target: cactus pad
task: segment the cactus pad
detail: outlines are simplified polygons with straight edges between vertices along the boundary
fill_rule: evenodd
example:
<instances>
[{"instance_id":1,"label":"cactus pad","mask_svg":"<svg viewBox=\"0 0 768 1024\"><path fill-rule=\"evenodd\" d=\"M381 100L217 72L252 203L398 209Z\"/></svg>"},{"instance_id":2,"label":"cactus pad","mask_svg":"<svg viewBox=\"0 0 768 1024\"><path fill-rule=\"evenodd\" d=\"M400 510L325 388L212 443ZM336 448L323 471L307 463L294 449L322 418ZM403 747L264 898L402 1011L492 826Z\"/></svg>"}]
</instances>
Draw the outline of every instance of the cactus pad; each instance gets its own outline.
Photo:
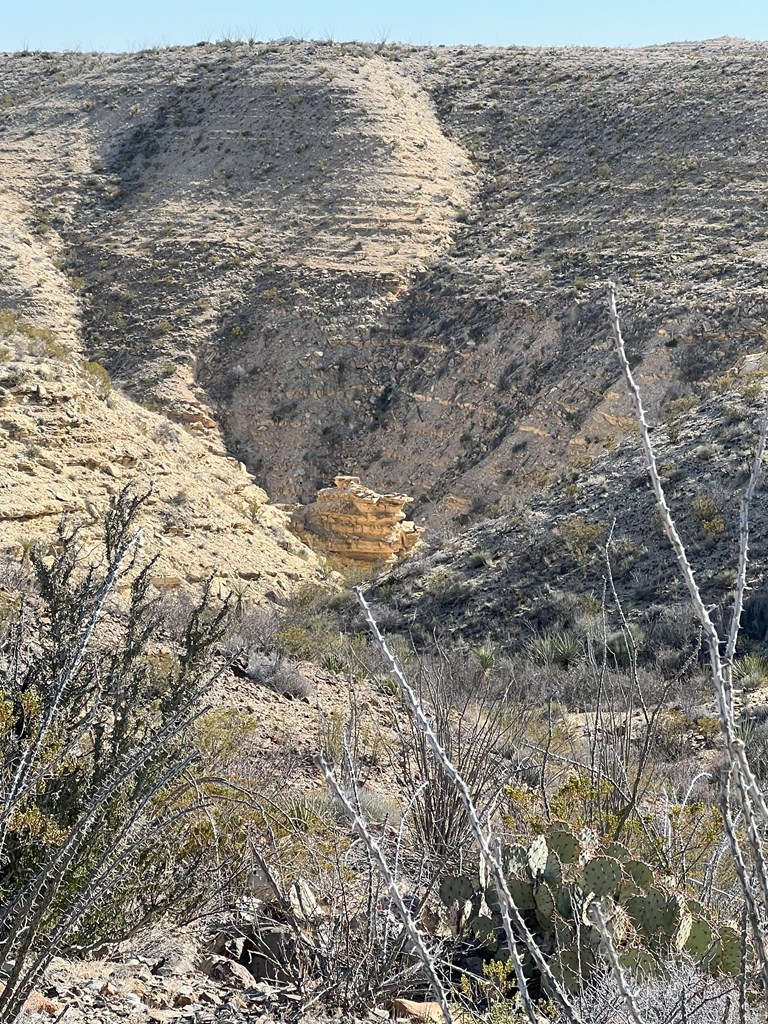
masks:
<instances>
[{"instance_id":1,"label":"cactus pad","mask_svg":"<svg viewBox=\"0 0 768 1024\"><path fill-rule=\"evenodd\" d=\"M474 892L474 886L470 878L465 875L447 875L441 881L439 887L439 894L442 901L448 908L455 903L461 903L465 902L471 898Z\"/></svg>"},{"instance_id":2,"label":"cactus pad","mask_svg":"<svg viewBox=\"0 0 768 1024\"><path fill-rule=\"evenodd\" d=\"M655 934L661 921L661 911L663 904L657 904L646 895L636 895L628 898L625 902L625 907L633 926L647 938Z\"/></svg>"},{"instance_id":3,"label":"cactus pad","mask_svg":"<svg viewBox=\"0 0 768 1024\"><path fill-rule=\"evenodd\" d=\"M529 869L533 878L538 879L542 878L546 869L549 851L546 838L542 835L536 837L529 847L527 852Z\"/></svg>"},{"instance_id":4,"label":"cactus pad","mask_svg":"<svg viewBox=\"0 0 768 1024\"><path fill-rule=\"evenodd\" d=\"M563 872L561 862L557 854L550 849L548 855L546 864L543 875L543 879L554 891L562 884Z\"/></svg>"},{"instance_id":5,"label":"cactus pad","mask_svg":"<svg viewBox=\"0 0 768 1024\"><path fill-rule=\"evenodd\" d=\"M621 882L621 867L617 859L601 856L586 862L583 866L581 872L581 879L585 890L592 893L599 898L615 891Z\"/></svg>"},{"instance_id":6,"label":"cactus pad","mask_svg":"<svg viewBox=\"0 0 768 1024\"><path fill-rule=\"evenodd\" d=\"M695 957L703 957L711 945L713 934L710 926L703 918L695 918L692 921L688 936L685 943L684 948Z\"/></svg>"},{"instance_id":7,"label":"cactus pad","mask_svg":"<svg viewBox=\"0 0 768 1024\"><path fill-rule=\"evenodd\" d=\"M551 927L553 916L555 912L555 899L551 889L545 884L539 886L536 892L535 897L537 916L541 924L545 927Z\"/></svg>"},{"instance_id":8,"label":"cactus pad","mask_svg":"<svg viewBox=\"0 0 768 1024\"><path fill-rule=\"evenodd\" d=\"M576 934L574 928L561 919L557 914L553 919L553 924L556 946L559 948L571 948L576 941Z\"/></svg>"},{"instance_id":9,"label":"cactus pad","mask_svg":"<svg viewBox=\"0 0 768 1024\"><path fill-rule=\"evenodd\" d=\"M510 879L508 882L508 887L513 900L518 909L523 910L535 909L536 905L532 884L523 879Z\"/></svg>"},{"instance_id":10,"label":"cactus pad","mask_svg":"<svg viewBox=\"0 0 768 1024\"><path fill-rule=\"evenodd\" d=\"M524 846L516 844L510 844L503 847L501 860L502 870L506 877L522 877L527 874L528 862L528 851Z\"/></svg>"},{"instance_id":11,"label":"cactus pad","mask_svg":"<svg viewBox=\"0 0 768 1024\"><path fill-rule=\"evenodd\" d=\"M496 945L496 931L492 919L483 915L478 915L471 919L468 924L469 929L477 939L483 942L488 949L495 949Z\"/></svg>"},{"instance_id":12,"label":"cactus pad","mask_svg":"<svg viewBox=\"0 0 768 1024\"><path fill-rule=\"evenodd\" d=\"M728 926L724 926L720 928L718 940L713 950L714 959L711 965L715 972L732 976L738 975L741 968L741 938L736 930Z\"/></svg>"},{"instance_id":13,"label":"cactus pad","mask_svg":"<svg viewBox=\"0 0 768 1024\"><path fill-rule=\"evenodd\" d=\"M621 945L626 941L629 927L629 917L626 911L623 907L617 905L608 921L609 932L615 945Z\"/></svg>"},{"instance_id":14,"label":"cactus pad","mask_svg":"<svg viewBox=\"0 0 768 1024\"><path fill-rule=\"evenodd\" d=\"M564 919L572 919L574 916L570 889L566 886L562 886L555 891L556 912Z\"/></svg>"},{"instance_id":15,"label":"cactus pad","mask_svg":"<svg viewBox=\"0 0 768 1024\"><path fill-rule=\"evenodd\" d=\"M626 905L629 899L635 896L642 896L642 893L638 887L632 882L623 882L616 894L617 902Z\"/></svg>"},{"instance_id":16,"label":"cactus pad","mask_svg":"<svg viewBox=\"0 0 768 1024\"><path fill-rule=\"evenodd\" d=\"M638 888L646 891L652 886L654 877L652 869L646 864L638 860L630 859L623 862L623 867L626 874Z\"/></svg>"},{"instance_id":17,"label":"cactus pad","mask_svg":"<svg viewBox=\"0 0 768 1024\"><path fill-rule=\"evenodd\" d=\"M619 958L620 965L631 972L636 977L647 977L655 975L659 972L660 964L652 954L646 949L633 949L635 948L624 951Z\"/></svg>"},{"instance_id":18,"label":"cactus pad","mask_svg":"<svg viewBox=\"0 0 768 1024\"><path fill-rule=\"evenodd\" d=\"M675 894L665 902L662 914L662 924L659 930L664 938L675 944L683 922L686 916L690 919L686 909L685 900L680 894Z\"/></svg>"},{"instance_id":19,"label":"cactus pad","mask_svg":"<svg viewBox=\"0 0 768 1024\"><path fill-rule=\"evenodd\" d=\"M691 919L686 908L684 898L678 894L669 897L659 888L651 888L646 895L633 896L626 900L625 906L634 926L648 938L658 937L674 945L681 941L683 945L687 936L683 937L688 924Z\"/></svg>"},{"instance_id":20,"label":"cactus pad","mask_svg":"<svg viewBox=\"0 0 768 1024\"><path fill-rule=\"evenodd\" d=\"M595 961L594 955L590 950L581 948L579 950L573 949L560 950L550 961L550 968L555 979L571 994L578 994L581 990L584 983L594 971ZM543 979L544 987L548 988L546 979Z\"/></svg>"},{"instance_id":21,"label":"cactus pad","mask_svg":"<svg viewBox=\"0 0 768 1024\"><path fill-rule=\"evenodd\" d=\"M549 849L557 855L561 864L568 864L577 861L581 850L579 841L572 831L562 827L553 826L547 833L547 842Z\"/></svg>"},{"instance_id":22,"label":"cactus pad","mask_svg":"<svg viewBox=\"0 0 768 1024\"><path fill-rule=\"evenodd\" d=\"M686 946L691 930L693 922L692 915L685 910L678 924L672 939L672 946L677 952L681 952Z\"/></svg>"},{"instance_id":23,"label":"cactus pad","mask_svg":"<svg viewBox=\"0 0 768 1024\"><path fill-rule=\"evenodd\" d=\"M627 847L618 842L614 842L607 845L601 852L603 856L610 857L623 862L633 859L631 853Z\"/></svg>"}]
</instances>

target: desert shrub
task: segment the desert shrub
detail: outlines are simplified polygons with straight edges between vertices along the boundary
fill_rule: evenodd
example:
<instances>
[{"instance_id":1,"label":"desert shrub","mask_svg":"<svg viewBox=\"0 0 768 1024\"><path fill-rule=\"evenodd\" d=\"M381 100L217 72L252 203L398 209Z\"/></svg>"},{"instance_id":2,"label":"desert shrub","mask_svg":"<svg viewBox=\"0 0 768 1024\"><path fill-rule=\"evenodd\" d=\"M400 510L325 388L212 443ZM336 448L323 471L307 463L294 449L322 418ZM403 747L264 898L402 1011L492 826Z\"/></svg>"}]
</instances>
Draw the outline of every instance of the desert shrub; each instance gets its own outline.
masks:
<instances>
[{"instance_id":1,"label":"desert shrub","mask_svg":"<svg viewBox=\"0 0 768 1024\"><path fill-rule=\"evenodd\" d=\"M340 674L346 671L347 667L347 662L340 652L334 651L326 651L320 658L320 666L327 671Z\"/></svg>"},{"instance_id":2,"label":"desert shrub","mask_svg":"<svg viewBox=\"0 0 768 1024\"><path fill-rule=\"evenodd\" d=\"M667 407L667 414L669 418L677 418L685 415L695 408L701 402L697 394L685 394L671 400Z\"/></svg>"},{"instance_id":3,"label":"desert shrub","mask_svg":"<svg viewBox=\"0 0 768 1024\"><path fill-rule=\"evenodd\" d=\"M429 710L434 730L452 761L464 778L481 813L490 813L497 805L503 786L521 771L521 761L509 756L511 750L521 745L529 710L498 689L498 682L484 677L475 663L473 674L468 659L457 671L457 664L444 658L422 656L416 674L416 685L422 701ZM418 847L438 860L458 858L469 836L469 825L461 799L452 783L446 778L416 723L410 717L405 725L399 725L399 742L393 758L406 792L415 795L408 820ZM473 680L469 686L464 672Z\"/></svg>"},{"instance_id":4,"label":"desert shrub","mask_svg":"<svg viewBox=\"0 0 768 1024\"><path fill-rule=\"evenodd\" d=\"M112 384L110 375L106 368L98 362L94 361L84 361L83 368L88 375L94 382L99 392L100 396L105 398L110 395L112 388Z\"/></svg>"},{"instance_id":5,"label":"desert shrub","mask_svg":"<svg viewBox=\"0 0 768 1024\"><path fill-rule=\"evenodd\" d=\"M653 649L663 648L682 649L689 651L700 645L700 627L694 618L693 611L689 603L678 602L670 604L654 604L648 608L643 618L643 625L649 646Z\"/></svg>"},{"instance_id":6,"label":"desert shrub","mask_svg":"<svg viewBox=\"0 0 768 1024\"><path fill-rule=\"evenodd\" d=\"M294 802L291 813L297 843L288 850L286 840L262 842L259 854L262 875L269 879L272 899L267 896L267 909L289 919L296 941L292 948L277 952L277 966L295 982L306 1003L323 1002L346 1019L361 1016L392 992L423 990L422 972L409 947L407 934L394 910L390 894L365 846L350 840L347 827L340 824L338 809L323 797L320 808L314 800ZM399 879L412 905L417 909L431 880L401 850ZM396 830L385 829L380 840L389 858L397 857ZM267 832L274 837L282 830L271 828Z\"/></svg>"},{"instance_id":7,"label":"desert shrub","mask_svg":"<svg viewBox=\"0 0 768 1024\"><path fill-rule=\"evenodd\" d=\"M744 637L754 643L762 643L768 641L768 590L760 588L746 600L742 620L742 629Z\"/></svg>"},{"instance_id":8,"label":"desert shrub","mask_svg":"<svg viewBox=\"0 0 768 1024\"><path fill-rule=\"evenodd\" d=\"M768 711L763 708L744 715L740 723L739 729L751 767L757 778L763 782L768 781Z\"/></svg>"},{"instance_id":9,"label":"desert shrub","mask_svg":"<svg viewBox=\"0 0 768 1024\"><path fill-rule=\"evenodd\" d=\"M266 652L275 649L277 645L277 634L281 624L280 619L274 610L257 606L251 606L245 601L235 602L223 642L224 652L231 657L245 651L257 651ZM166 614L172 620L173 614L172 610Z\"/></svg>"},{"instance_id":10,"label":"desert shrub","mask_svg":"<svg viewBox=\"0 0 768 1024\"><path fill-rule=\"evenodd\" d=\"M459 570L448 568L444 566L438 566L425 577L423 585L426 592L438 603L444 605L453 604L467 597L471 590L471 583Z\"/></svg>"},{"instance_id":11,"label":"desert shrub","mask_svg":"<svg viewBox=\"0 0 768 1024\"><path fill-rule=\"evenodd\" d=\"M630 623L627 627L609 633L605 639L605 646L608 656L619 666L625 668L629 666L636 657L637 653L643 642L644 636L640 627L634 623Z\"/></svg>"},{"instance_id":12,"label":"desert shrub","mask_svg":"<svg viewBox=\"0 0 768 1024\"><path fill-rule=\"evenodd\" d=\"M261 655L257 653L251 653L248 658L246 671L249 678L281 695L309 700L315 695L315 687L311 680L307 679L295 666L278 655Z\"/></svg>"},{"instance_id":13,"label":"desert shrub","mask_svg":"<svg viewBox=\"0 0 768 1024\"><path fill-rule=\"evenodd\" d=\"M123 492L111 505L105 520L103 564L87 567L76 530L62 524L53 558L42 545L33 545L29 553L32 581L0 646L0 906L0 959L13 964L0 999L0 1017L12 1021L42 965L70 944L117 937L151 915L182 901L203 854L199 843L180 851L194 829L198 804L181 781L196 758L184 741L207 686L208 652L221 635L226 609L212 610L207 600L194 609L173 651L160 657L153 643L159 625L149 587L151 565L136 565L137 538L132 527L142 500ZM126 615L114 614L109 602L118 583L129 588Z\"/></svg>"},{"instance_id":14,"label":"desert shrub","mask_svg":"<svg viewBox=\"0 0 768 1024\"><path fill-rule=\"evenodd\" d=\"M768 659L761 654L748 654L736 661L733 670L734 677L743 688L748 691L768 685Z\"/></svg>"},{"instance_id":15,"label":"desert shrub","mask_svg":"<svg viewBox=\"0 0 768 1024\"><path fill-rule=\"evenodd\" d=\"M398 801L383 795L367 787L356 787L347 794L348 799L356 805L365 821L377 824L386 823L391 826L398 827L402 817L402 810ZM324 803L332 808L339 821L344 821L346 817L343 808L338 801L331 793L324 797Z\"/></svg>"},{"instance_id":16,"label":"desert shrub","mask_svg":"<svg viewBox=\"0 0 768 1024\"><path fill-rule=\"evenodd\" d=\"M589 522L581 517L574 515L562 521L559 526L559 533L566 547L576 559L582 568L586 568L592 560L600 551L608 532L609 528L607 524L599 522Z\"/></svg>"},{"instance_id":17,"label":"desert shrub","mask_svg":"<svg viewBox=\"0 0 768 1024\"><path fill-rule=\"evenodd\" d=\"M315 584L308 584L299 588L292 596L286 608L280 612L269 616L269 629L263 629L261 640L256 644L260 649L300 660L318 661L323 655L333 652L345 657L350 653L341 651L346 639L360 633L363 648L367 643L367 637L355 623L357 616L352 604L353 599L349 592L336 592ZM245 622L252 622L260 616L264 621L265 613L257 609L246 611Z\"/></svg>"},{"instance_id":18,"label":"desert shrub","mask_svg":"<svg viewBox=\"0 0 768 1024\"><path fill-rule=\"evenodd\" d=\"M681 960L666 963L664 972L649 976L642 974L631 983L635 1006L644 1024L759 1024L763 1010L758 1006L740 1006L731 981L711 977L700 968ZM583 1020L601 1024L636 1024L636 1019L628 1007L615 975L607 970L603 970L582 987L575 1000L575 1008ZM571 1024L572 1018L558 1010L551 1019L551 1024Z\"/></svg>"},{"instance_id":19,"label":"desert shrub","mask_svg":"<svg viewBox=\"0 0 768 1024\"><path fill-rule=\"evenodd\" d=\"M675 708L663 712L659 715L654 732L651 749L654 759L664 761L674 761L682 758L690 747L693 724L680 708Z\"/></svg>"},{"instance_id":20,"label":"desert shrub","mask_svg":"<svg viewBox=\"0 0 768 1024\"><path fill-rule=\"evenodd\" d=\"M282 621L275 633L275 648L281 654L301 660L313 660L323 653L337 645L339 636L334 619L326 613L315 613L299 621Z\"/></svg>"}]
</instances>

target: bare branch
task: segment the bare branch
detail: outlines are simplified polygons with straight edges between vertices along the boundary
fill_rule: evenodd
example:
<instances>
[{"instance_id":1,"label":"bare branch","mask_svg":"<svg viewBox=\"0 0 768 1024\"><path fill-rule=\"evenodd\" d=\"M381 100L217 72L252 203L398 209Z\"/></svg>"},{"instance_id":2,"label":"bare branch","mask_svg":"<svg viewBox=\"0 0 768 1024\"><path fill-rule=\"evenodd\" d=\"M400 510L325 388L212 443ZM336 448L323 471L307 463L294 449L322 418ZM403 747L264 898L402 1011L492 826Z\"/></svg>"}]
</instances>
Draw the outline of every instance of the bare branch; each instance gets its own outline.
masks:
<instances>
[{"instance_id":1,"label":"bare branch","mask_svg":"<svg viewBox=\"0 0 768 1024\"><path fill-rule=\"evenodd\" d=\"M419 726L423 732L442 770L455 787L465 807L472 831L484 861L490 870L498 894L502 918L519 991L531 1024L537 1024L536 1011L529 993L516 940L516 933L521 937L531 957L547 982L571 1024L581 1024L581 1020L567 992L555 977L511 895L498 857L492 847L478 816L477 811L466 783L445 752L417 697L387 645L361 591L357 586L356 594L375 641Z\"/></svg>"},{"instance_id":2,"label":"bare branch","mask_svg":"<svg viewBox=\"0 0 768 1024\"><path fill-rule=\"evenodd\" d=\"M392 872L380 846L370 832L358 808L353 805L348 796L339 785L330 766L321 755L317 761L321 771L329 787L354 823L357 831L371 855L397 909L410 940L423 964L438 1003L447 1024L453 1024L453 1016L444 987L437 973L434 962L417 928L410 912L398 888L396 877Z\"/></svg>"}]
</instances>

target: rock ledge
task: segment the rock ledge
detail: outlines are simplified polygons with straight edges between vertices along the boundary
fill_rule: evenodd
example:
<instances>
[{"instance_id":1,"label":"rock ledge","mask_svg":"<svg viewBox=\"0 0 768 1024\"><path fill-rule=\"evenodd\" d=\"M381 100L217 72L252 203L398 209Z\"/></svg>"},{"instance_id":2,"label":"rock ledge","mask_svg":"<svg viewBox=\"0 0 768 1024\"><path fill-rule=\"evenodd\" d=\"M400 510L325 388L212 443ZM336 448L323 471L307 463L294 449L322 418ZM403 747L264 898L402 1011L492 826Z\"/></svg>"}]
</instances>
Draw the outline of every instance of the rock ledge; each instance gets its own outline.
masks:
<instances>
[{"instance_id":1,"label":"rock ledge","mask_svg":"<svg viewBox=\"0 0 768 1024\"><path fill-rule=\"evenodd\" d=\"M411 521L406 520L405 505L414 500L405 494L381 494L364 486L356 476L336 476L333 486L319 491L315 502L297 508L292 515L291 526L307 544L323 553L346 563L362 566L377 566L393 563L406 554L417 544L423 531Z\"/></svg>"}]
</instances>

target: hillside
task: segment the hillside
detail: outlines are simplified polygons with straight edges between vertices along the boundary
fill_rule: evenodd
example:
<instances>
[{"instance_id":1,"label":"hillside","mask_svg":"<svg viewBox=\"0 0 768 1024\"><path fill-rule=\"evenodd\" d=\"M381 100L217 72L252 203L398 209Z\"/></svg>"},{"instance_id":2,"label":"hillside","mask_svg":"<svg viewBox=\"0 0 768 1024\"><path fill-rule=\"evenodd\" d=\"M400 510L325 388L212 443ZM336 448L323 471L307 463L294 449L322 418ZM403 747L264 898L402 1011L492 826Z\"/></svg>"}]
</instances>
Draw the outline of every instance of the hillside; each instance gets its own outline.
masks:
<instances>
[{"instance_id":1,"label":"hillside","mask_svg":"<svg viewBox=\"0 0 768 1024\"><path fill-rule=\"evenodd\" d=\"M0 291L9 333L18 319L28 326L15 342L33 363L6 362L6 456L17 490L45 509L77 507L93 498L83 477L58 487L59 457L27 458L31 430L39 449L53 433L34 419L78 395L89 411L86 435L63 433L81 449L92 440L100 485L106 461L129 468L129 476L167 476L165 515L177 554L187 533L245 532L253 560L252 509L266 501L257 484L274 501L308 501L339 472L360 474L371 487L415 495L417 518L436 528L469 522L540 494L571 470L620 447L632 430L609 339L601 282L610 275L620 283L626 334L653 416L663 418L674 399L706 396L712 380L765 348L765 277L768 229L763 85L768 68L766 46L728 39L631 51L378 47L314 42L214 45L126 54L14 54L3 58L1 149L4 271ZM211 480L229 511L206 520L197 502ZM116 389L105 403L99 380L78 368L83 360L104 365ZM202 540L207 567L240 556ZM279 563L290 541L277 539L259 565ZM30 523L15 496L5 521ZM194 576L195 552L168 577ZM623 471L615 479L618 506L626 505ZM198 464L196 485L174 476ZM716 421L701 429L718 449Z\"/></svg>"}]
</instances>

